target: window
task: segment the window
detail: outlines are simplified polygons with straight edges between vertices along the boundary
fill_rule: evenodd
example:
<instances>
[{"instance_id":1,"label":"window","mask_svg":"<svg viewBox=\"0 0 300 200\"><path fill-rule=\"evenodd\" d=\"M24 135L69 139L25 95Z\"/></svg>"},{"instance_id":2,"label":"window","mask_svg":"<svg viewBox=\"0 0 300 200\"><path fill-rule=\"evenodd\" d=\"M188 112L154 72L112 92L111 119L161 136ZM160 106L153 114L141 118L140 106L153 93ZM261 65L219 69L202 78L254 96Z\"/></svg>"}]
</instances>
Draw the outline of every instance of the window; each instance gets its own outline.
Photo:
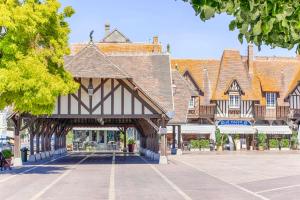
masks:
<instances>
[{"instance_id":1,"label":"window","mask_svg":"<svg viewBox=\"0 0 300 200\"><path fill-rule=\"evenodd\" d=\"M195 108L195 97L191 97L191 98L189 102L188 108L192 109Z\"/></svg>"},{"instance_id":2,"label":"window","mask_svg":"<svg viewBox=\"0 0 300 200\"><path fill-rule=\"evenodd\" d=\"M277 96L276 98L276 93L266 93L266 97L267 105L266 103L267 108L275 108L276 106L276 100Z\"/></svg>"},{"instance_id":3,"label":"window","mask_svg":"<svg viewBox=\"0 0 300 200\"><path fill-rule=\"evenodd\" d=\"M229 108L240 108L240 96L238 95L230 95L229 98L230 96L229 103Z\"/></svg>"}]
</instances>

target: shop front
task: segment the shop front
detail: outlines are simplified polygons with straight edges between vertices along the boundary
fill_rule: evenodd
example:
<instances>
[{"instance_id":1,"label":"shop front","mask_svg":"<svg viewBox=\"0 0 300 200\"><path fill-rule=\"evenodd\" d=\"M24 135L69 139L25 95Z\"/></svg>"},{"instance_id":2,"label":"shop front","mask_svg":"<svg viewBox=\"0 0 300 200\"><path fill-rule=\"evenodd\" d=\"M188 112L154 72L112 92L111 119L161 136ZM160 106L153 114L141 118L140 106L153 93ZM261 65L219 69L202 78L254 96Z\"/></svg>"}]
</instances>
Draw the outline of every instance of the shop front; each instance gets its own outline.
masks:
<instances>
[{"instance_id":1,"label":"shop front","mask_svg":"<svg viewBox=\"0 0 300 200\"><path fill-rule=\"evenodd\" d=\"M256 134L256 130L253 126L251 122L247 121L239 120L221 120L217 122L217 127L219 130L221 134L225 134L229 137L228 138L225 145L224 146L225 149L230 150L254 150L256 145L255 134Z\"/></svg>"}]
</instances>

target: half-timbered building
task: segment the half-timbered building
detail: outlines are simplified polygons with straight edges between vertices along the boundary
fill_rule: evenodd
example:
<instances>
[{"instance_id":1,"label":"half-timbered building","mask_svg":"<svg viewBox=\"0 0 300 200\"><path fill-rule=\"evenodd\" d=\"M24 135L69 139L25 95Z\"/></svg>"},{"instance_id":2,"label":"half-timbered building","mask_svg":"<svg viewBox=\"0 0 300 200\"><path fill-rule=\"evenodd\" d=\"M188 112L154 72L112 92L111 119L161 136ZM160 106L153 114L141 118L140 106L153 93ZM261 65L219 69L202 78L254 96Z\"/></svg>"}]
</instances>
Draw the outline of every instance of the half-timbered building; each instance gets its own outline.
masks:
<instances>
[{"instance_id":1,"label":"half-timbered building","mask_svg":"<svg viewBox=\"0 0 300 200\"><path fill-rule=\"evenodd\" d=\"M290 58L278 57L264 57L254 56L252 45L248 45L248 56L241 56L239 51L232 49L224 50L221 60L172 59L172 68L176 70L193 86L195 90L199 91L198 96L191 96L187 112L187 122L195 126L200 125L213 125L220 130L221 133L229 135L229 138L241 138L241 147L249 149L253 149L256 145L256 141L255 137L256 133L263 133L268 135L268 138L276 137L277 138L289 137L299 122L300 94L299 84L300 76L300 61L299 57ZM213 127L206 129L207 134L212 133ZM198 131L198 135L203 134L203 129Z\"/></svg>"}]
</instances>

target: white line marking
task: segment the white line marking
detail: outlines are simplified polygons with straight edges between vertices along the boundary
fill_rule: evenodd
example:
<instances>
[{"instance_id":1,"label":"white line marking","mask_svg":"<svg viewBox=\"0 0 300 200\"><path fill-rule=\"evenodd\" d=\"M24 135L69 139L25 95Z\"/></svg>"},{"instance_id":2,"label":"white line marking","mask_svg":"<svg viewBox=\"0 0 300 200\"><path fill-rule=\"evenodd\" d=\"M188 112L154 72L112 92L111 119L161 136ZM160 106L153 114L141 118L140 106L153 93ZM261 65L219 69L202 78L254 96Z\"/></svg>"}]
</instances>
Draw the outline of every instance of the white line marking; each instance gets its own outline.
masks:
<instances>
[{"instance_id":1,"label":"white line marking","mask_svg":"<svg viewBox=\"0 0 300 200\"><path fill-rule=\"evenodd\" d=\"M42 163L36 166L31 168L24 171L10 176L4 179L2 179L1 178L0 183L2 183L11 179L19 175L21 175L31 171L37 168L45 166L45 165L55 161L62 158L69 156L71 154L66 155L61 157L59 157L58 158L45 162L46 163Z\"/></svg>"},{"instance_id":2,"label":"white line marking","mask_svg":"<svg viewBox=\"0 0 300 200\"><path fill-rule=\"evenodd\" d=\"M292 188L296 187L300 187L300 184L295 184L297 185L293 185L281 187L270 189L259 191L255 193L259 193L257 194L269 192L280 190Z\"/></svg>"},{"instance_id":3,"label":"white line marking","mask_svg":"<svg viewBox=\"0 0 300 200\"><path fill-rule=\"evenodd\" d=\"M113 152L112 163L111 171L110 176L109 194L109 200L115 200L115 152Z\"/></svg>"},{"instance_id":4,"label":"white line marking","mask_svg":"<svg viewBox=\"0 0 300 200\"><path fill-rule=\"evenodd\" d=\"M90 154L92 155L89 155L82 159L74 165L64 173L59 176L58 178L53 181L42 190L30 199L31 200L35 200L39 198L52 187L57 183L71 172L75 167L79 165L91 156L94 154Z\"/></svg>"},{"instance_id":5,"label":"white line marking","mask_svg":"<svg viewBox=\"0 0 300 200\"><path fill-rule=\"evenodd\" d=\"M207 175L215 178L236 188L252 195L263 200L269 200L269 199L261 195L251 191L245 188L240 186L226 181L217 176L209 174L201 169L191 164L181 160L175 159L173 160L175 160L182 163L183 164L184 164L201 172Z\"/></svg>"},{"instance_id":6,"label":"white line marking","mask_svg":"<svg viewBox=\"0 0 300 200\"><path fill-rule=\"evenodd\" d=\"M147 161L147 160L142 157L140 157L143 161L150 165L151 168L166 182L178 193L184 198L182 199L188 200L192 200L192 198L190 197L184 192L175 184L170 180L163 174L153 165Z\"/></svg>"}]
</instances>

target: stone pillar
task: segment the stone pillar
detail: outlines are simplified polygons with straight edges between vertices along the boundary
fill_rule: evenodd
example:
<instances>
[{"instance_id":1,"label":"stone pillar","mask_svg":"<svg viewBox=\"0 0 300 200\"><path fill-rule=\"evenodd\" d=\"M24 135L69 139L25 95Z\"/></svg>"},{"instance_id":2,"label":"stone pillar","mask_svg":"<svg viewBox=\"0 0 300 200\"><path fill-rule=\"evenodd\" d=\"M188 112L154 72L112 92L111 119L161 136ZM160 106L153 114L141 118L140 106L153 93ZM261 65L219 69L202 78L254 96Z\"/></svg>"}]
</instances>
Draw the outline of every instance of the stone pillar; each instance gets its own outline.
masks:
<instances>
[{"instance_id":1,"label":"stone pillar","mask_svg":"<svg viewBox=\"0 0 300 200\"><path fill-rule=\"evenodd\" d=\"M161 164L166 164L168 163L167 158L167 148L166 133L167 135L166 131L161 130L163 131L158 133L160 136L160 141L159 145L160 145L159 151L160 155L159 162ZM166 121L163 117L162 119L161 126L162 129L166 129Z\"/></svg>"}]
</instances>

